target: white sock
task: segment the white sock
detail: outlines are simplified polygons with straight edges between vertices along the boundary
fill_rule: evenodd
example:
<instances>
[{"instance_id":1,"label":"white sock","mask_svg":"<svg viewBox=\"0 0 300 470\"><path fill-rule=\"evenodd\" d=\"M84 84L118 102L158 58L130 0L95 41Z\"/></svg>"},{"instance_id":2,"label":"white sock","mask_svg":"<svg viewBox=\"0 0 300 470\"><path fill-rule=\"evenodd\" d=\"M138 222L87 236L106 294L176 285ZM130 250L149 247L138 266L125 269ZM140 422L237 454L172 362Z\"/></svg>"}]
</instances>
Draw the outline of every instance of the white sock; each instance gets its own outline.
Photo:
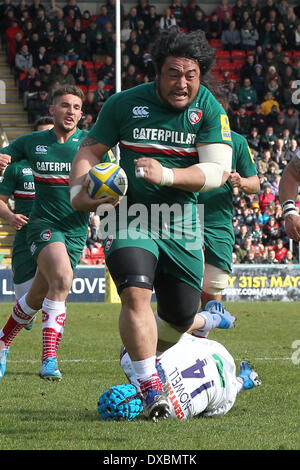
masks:
<instances>
[{"instance_id":1,"label":"white sock","mask_svg":"<svg viewBox=\"0 0 300 470\"><path fill-rule=\"evenodd\" d=\"M132 361L132 365L138 380L143 381L148 380L153 374L157 374L156 365L156 356L151 356L151 357L138 361Z\"/></svg>"}]
</instances>

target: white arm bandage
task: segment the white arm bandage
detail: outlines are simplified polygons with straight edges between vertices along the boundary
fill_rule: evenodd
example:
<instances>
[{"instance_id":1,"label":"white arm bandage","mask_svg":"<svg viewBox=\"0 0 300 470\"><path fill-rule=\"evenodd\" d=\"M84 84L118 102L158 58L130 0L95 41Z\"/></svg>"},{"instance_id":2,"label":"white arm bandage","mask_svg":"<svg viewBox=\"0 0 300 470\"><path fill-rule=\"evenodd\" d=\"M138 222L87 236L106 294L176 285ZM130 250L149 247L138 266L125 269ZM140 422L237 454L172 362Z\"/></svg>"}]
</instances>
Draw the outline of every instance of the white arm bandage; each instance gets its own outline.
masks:
<instances>
[{"instance_id":1,"label":"white arm bandage","mask_svg":"<svg viewBox=\"0 0 300 470\"><path fill-rule=\"evenodd\" d=\"M73 186L70 190L70 202L72 203L73 198L81 191L82 187L82 185L77 185Z\"/></svg>"},{"instance_id":2,"label":"white arm bandage","mask_svg":"<svg viewBox=\"0 0 300 470\"><path fill-rule=\"evenodd\" d=\"M196 165L202 170L205 176L205 183L199 192L206 192L217 188L221 186L224 171L230 174L232 166L232 149L229 145L221 143L214 143L197 147L199 158L200 163Z\"/></svg>"}]
</instances>

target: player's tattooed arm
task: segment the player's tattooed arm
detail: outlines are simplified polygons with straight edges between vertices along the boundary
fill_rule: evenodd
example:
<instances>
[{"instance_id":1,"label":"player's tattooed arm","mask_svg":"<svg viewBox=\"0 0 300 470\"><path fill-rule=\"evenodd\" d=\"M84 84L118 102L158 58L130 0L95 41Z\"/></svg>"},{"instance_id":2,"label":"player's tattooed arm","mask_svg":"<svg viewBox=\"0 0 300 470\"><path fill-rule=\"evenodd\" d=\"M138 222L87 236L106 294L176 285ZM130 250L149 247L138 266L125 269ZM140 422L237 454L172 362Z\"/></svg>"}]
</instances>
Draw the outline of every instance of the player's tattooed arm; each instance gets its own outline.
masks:
<instances>
[{"instance_id":1,"label":"player's tattooed arm","mask_svg":"<svg viewBox=\"0 0 300 470\"><path fill-rule=\"evenodd\" d=\"M100 142L90 136L86 136L81 143L79 148L88 147L96 145Z\"/></svg>"}]
</instances>

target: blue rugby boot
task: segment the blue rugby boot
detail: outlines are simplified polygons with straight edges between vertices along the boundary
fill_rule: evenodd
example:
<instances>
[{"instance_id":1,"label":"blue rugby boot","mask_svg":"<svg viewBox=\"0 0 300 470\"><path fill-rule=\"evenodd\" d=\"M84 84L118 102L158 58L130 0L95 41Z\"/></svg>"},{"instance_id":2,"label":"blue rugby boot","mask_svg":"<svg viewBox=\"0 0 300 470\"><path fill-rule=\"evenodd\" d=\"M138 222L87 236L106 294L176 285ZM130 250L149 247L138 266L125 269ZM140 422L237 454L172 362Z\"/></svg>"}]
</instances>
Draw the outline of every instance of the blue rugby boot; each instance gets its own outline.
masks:
<instances>
[{"instance_id":1,"label":"blue rugby boot","mask_svg":"<svg viewBox=\"0 0 300 470\"><path fill-rule=\"evenodd\" d=\"M43 362L40 368L39 375L42 379L54 380L59 381L62 379L62 375L58 368L58 365L56 357L47 357Z\"/></svg>"},{"instance_id":2,"label":"blue rugby boot","mask_svg":"<svg viewBox=\"0 0 300 470\"><path fill-rule=\"evenodd\" d=\"M0 351L0 378L1 380L4 376L6 371L6 362L7 356L9 353L9 348L5 348L1 350Z\"/></svg>"},{"instance_id":3,"label":"blue rugby boot","mask_svg":"<svg viewBox=\"0 0 300 470\"><path fill-rule=\"evenodd\" d=\"M243 383L243 389L245 390L249 390L262 384L262 382L258 374L254 369L249 363L248 361L241 361L239 367L239 372L238 377L242 379Z\"/></svg>"}]
</instances>

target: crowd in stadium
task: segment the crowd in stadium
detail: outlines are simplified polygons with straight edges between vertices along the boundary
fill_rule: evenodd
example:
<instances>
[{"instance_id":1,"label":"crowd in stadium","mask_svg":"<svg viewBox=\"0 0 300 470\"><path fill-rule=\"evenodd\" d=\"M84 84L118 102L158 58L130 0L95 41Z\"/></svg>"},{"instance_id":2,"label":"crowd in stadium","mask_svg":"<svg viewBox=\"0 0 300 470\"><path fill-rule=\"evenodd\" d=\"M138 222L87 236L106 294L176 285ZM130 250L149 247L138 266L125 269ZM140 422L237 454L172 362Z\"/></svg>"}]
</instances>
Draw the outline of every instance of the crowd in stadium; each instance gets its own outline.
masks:
<instances>
[{"instance_id":1,"label":"crowd in stadium","mask_svg":"<svg viewBox=\"0 0 300 470\"><path fill-rule=\"evenodd\" d=\"M232 129L246 137L256 163L261 185L260 194L248 196L234 189L234 213L233 222L236 239L233 256L233 263L298 263L298 252L289 250L289 240L285 234L282 210L278 200L278 188L283 168L298 151L300 143L299 122L299 100L295 86L300 78L300 3L296 7L285 0L239 0L232 2L221 0L215 11L206 14L205 5L195 0L173 0L163 13L159 14L155 4L146 0L139 0L136 6L126 8L121 4L122 90L154 79L154 71L148 51L149 44L160 29L176 25L186 31L201 29L206 32L207 40L216 50L216 65L212 73L226 88L229 106L227 111ZM115 90L115 0L107 0L98 5L99 13L92 15L90 11L81 9L75 0L69 0L60 6L53 0L44 5L41 0L35 0L31 3L21 0L17 5L10 0L4 0L0 5L0 25L2 46L5 50L30 122L34 122L39 116L47 115L53 91L62 84L76 84L85 91L84 116L79 127L83 129L91 128L103 103ZM94 219L91 225L90 250L95 242L101 247L101 240L97 238L95 226L100 222ZM296 203L300 211L300 194Z\"/></svg>"}]
</instances>

